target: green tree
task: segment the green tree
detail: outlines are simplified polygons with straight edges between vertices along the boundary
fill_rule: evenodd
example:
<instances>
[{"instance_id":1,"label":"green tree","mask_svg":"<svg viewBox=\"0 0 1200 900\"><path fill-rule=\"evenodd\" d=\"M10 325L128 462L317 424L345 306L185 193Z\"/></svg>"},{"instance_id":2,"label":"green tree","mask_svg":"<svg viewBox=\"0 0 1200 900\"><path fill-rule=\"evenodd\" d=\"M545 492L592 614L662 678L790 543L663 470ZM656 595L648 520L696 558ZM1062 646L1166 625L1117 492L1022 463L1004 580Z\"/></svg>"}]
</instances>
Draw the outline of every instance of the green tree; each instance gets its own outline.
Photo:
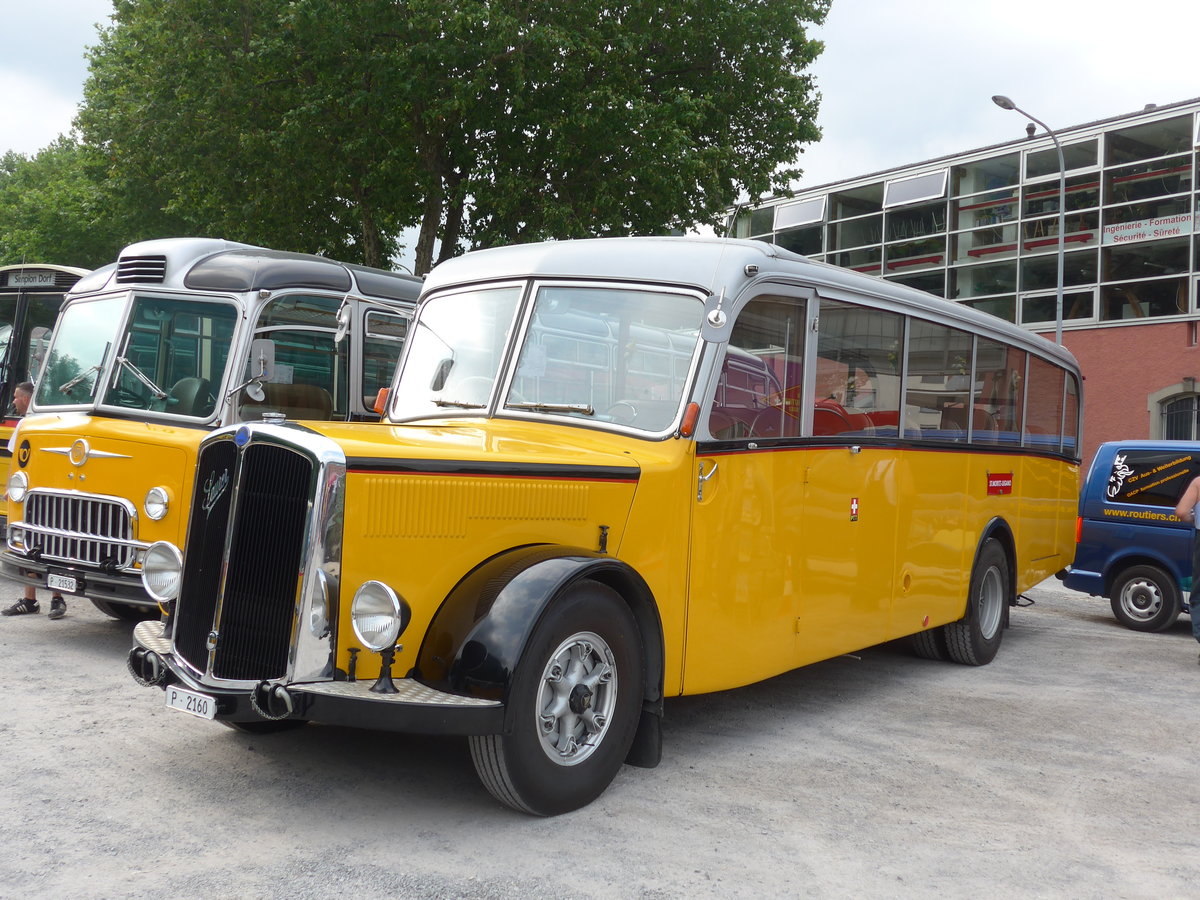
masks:
<instances>
[{"instance_id":1,"label":"green tree","mask_svg":"<svg viewBox=\"0 0 1200 900\"><path fill-rule=\"evenodd\" d=\"M114 19L94 50L80 123L85 140L109 162L109 178L150 185L167 198L166 208L200 232L382 265L394 254L401 229L418 224L417 271L468 246L593 235L653 233L717 222L740 195L787 191L801 147L819 136L814 123L818 98L806 69L822 48L804 29L823 20L830 0L677 0L673 4L603 0L300 0L116 0Z\"/></svg>"},{"instance_id":2,"label":"green tree","mask_svg":"<svg viewBox=\"0 0 1200 900\"><path fill-rule=\"evenodd\" d=\"M275 0L116 0L113 21L92 53L79 125L88 142L105 152L113 177L128 178L132 172L153 179L168 197L167 210L192 223L193 230L270 246L314 252L380 265L395 251L395 235L413 219L404 212L413 204L404 194L409 154L387 147L397 135L387 122L392 99L371 82L376 69L345 28L308 23ZM357 4L345 4L346 16L353 19Z\"/></svg>"},{"instance_id":3,"label":"green tree","mask_svg":"<svg viewBox=\"0 0 1200 900\"><path fill-rule=\"evenodd\" d=\"M43 262L93 268L114 260L120 248L133 241L175 232L181 224L161 211L162 199L149 196L144 185L113 185L106 177L107 162L94 150L65 136L31 157L10 152L0 158L0 264Z\"/></svg>"}]
</instances>

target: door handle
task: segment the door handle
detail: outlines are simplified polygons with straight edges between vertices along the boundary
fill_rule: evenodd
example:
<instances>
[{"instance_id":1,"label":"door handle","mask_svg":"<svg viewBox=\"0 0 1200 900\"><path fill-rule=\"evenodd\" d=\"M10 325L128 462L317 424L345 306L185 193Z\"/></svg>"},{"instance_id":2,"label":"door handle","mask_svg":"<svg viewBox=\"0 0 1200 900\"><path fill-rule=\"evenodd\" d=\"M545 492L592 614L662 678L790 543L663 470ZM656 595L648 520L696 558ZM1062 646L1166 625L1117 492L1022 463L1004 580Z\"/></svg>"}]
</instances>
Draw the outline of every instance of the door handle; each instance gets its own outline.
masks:
<instances>
[{"instance_id":1,"label":"door handle","mask_svg":"<svg viewBox=\"0 0 1200 900\"><path fill-rule=\"evenodd\" d=\"M718 467L717 461L712 461L712 466L706 475L704 469L704 461L699 462L697 501L703 501L704 484L708 481L716 474Z\"/></svg>"}]
</instances>

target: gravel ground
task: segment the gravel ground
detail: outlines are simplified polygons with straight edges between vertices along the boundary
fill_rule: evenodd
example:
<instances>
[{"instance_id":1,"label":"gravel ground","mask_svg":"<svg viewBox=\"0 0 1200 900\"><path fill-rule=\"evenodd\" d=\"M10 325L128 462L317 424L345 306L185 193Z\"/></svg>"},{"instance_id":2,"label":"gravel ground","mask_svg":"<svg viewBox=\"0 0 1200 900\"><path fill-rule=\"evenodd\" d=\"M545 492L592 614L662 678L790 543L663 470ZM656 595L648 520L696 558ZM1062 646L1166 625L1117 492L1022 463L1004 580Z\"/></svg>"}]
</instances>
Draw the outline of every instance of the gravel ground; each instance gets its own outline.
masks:
<instances>
[{"instance_id":1,"label":"gravel ground","mask_svg":"<svg viewBox=\"0 0 1200 900\"><path fill-rule=\"evenodd\" d=\"M1195 849L1200 793L1193 778L1200 708L1192 698L1200 671L1186 616L1164 634L1142 635L1117 625L1106 603L1046 583L1029 593L1037 605L1015 611L997 661L979 669L918 659L898 643L831 660L737 691L667 701L663 763L653 771L626 767L596 804L553 820L520 816L497 805L476 780L464 740L405 737L318 726L267 736L248 736L164 708L162 692L138 687L124 669L131 628L76 600L59 622L42 616L0 619L0 676L3 680L0 897L135 898L515 898L570 895L575 898L811 897L816 898L1175 898L1200 896L1200 866ZM0 580L0 598L20 596L14 585Z\"/></svg>"}]
</instances>

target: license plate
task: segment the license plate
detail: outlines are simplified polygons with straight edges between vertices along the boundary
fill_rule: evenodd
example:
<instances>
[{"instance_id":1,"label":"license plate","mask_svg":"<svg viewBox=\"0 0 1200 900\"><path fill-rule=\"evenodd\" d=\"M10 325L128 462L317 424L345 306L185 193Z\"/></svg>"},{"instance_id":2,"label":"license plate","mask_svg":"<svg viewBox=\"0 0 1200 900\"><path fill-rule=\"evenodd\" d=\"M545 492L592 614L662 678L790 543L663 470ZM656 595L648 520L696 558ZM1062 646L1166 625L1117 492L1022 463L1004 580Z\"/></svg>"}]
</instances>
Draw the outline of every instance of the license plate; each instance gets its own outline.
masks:
<instances>
[{"instance_id":1,"label":"license plate","mask_svg":"<svg viewBox=\"0 0 1200 900\"><path fill-rule=\"evenodd\" d=\"M210 696L175 687L170 685L166 690L166 706L199 717L207 719L214 719L216 712L216 699Z\"/></svg>"},{"instance_id":2,"label":"license plate","mask_svg":"<svg viewBox=\"0 0 1200 900\"><path fill-rule=\"evenodd\" d=\"M74 594L78 593L81 589L80 581L74 576L50 572L46 576L46 588L52 590L60 592Z\"/></svg>"}]
</instances>

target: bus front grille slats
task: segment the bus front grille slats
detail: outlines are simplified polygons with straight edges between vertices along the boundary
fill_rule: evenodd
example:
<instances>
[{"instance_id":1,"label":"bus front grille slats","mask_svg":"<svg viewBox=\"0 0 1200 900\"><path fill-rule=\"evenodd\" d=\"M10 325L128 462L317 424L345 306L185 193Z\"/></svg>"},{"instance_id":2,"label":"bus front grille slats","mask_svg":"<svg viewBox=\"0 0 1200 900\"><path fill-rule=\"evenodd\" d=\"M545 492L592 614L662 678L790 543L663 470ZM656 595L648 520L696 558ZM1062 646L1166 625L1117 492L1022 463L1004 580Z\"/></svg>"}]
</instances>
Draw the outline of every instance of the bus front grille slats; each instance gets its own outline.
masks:
<instances>
[{"instance_id":1,"label":"bus front grille slats","mask_svg":"<svg viewBox=\"0 0 1200 900\"><path fill-rule=\"evenodd\" d=\"M42 558L69 564L97 565L112 560L118 568L131 568L136 558L136 548L113 541L130 541L133 537L132 518L124 506L108 498L94 495L64 495L44 493L34 490L26 497L24 522L28 548L40 550Z\"/></svg>"},{"instance_id":2,"label":"bus front grille slats","mask_svg":"<svg viewBox=\"0 0 1200 900\"><path fill-rule=\"evenodd\" d=\"M206 511L202 502L194 505L189 530L182 592L178 604L175 638L177 651L199 672L207 670L210 632L219 635L212 656L212 676L227 680L261 680L285 675L300 582L313 466L309 459L285 447L253 443L243 451L240 466L235 466L236 451L229 440L206 446L198 463L197 498L206 496L205 484L215 485L236 471L237 485L231 484ZM233 530L221 589L226 536L230 526ZM236 495L237 507L231 511L229 502Z\"/></svg>"}]
</instances>

